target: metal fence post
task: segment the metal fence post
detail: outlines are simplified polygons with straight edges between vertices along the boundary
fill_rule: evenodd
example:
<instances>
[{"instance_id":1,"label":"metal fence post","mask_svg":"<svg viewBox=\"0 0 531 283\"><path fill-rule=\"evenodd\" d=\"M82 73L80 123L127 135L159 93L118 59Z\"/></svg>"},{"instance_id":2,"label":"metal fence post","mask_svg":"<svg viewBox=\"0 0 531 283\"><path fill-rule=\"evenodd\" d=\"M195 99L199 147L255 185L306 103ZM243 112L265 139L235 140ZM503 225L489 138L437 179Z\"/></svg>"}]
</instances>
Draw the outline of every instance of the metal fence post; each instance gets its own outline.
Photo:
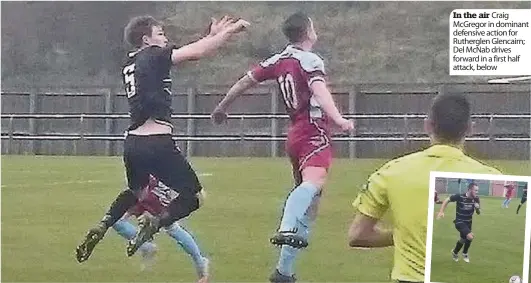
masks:
<instances>
[{"instance_id":1,"label":"metal fence post","mask_svg":"<svg viewBox=\"0 0 531 283\"><path fill-rule=\"evenodd\" d=\"M190 115L195 113L196 103L196 99L197 91L195 88L191 87L187 89L187 111ZM190 137L195 135L195 120L192 118L188 118L187 121L187 135ZM194 142L191 140L187 140L186 143L186 153L187 157L191 157L192 156L194 152L193 148Z\"/></svg>"},{"instance_id":2,"label":"metal fence post","mask_svg":"<svg viewBox=\"0 0 531 283\"><path fill-rule=\"evenodd\" d=\"M13 131L14 133L13 124L13 117L12 115L9 119L9 134L7 150L7 154L12 154L13 138Z\"/></svg>"},{"instance_id":3,"label":"metal fence post","mask_svg":"<svg viewBox=\"0 0 531 283\"><path fill-rule=\"evenodd\" d=\"M404 133L403 138L404 138L403 142L405 150L405 151L409 151L410 146L409 139L409 122L407 117L405 117L403 118L404 126Z\"/></svg>"},{"instance_id":4,"label":"metal fence post","mask_svg":"<svg viewBox=\"0 0 531 283\"><path fill-rule=\"evenodd\" d=\"M487 133L489 137L489 145L490 149L494 149L495 135L494 129L495 125L493 114L492 113L489 119L489 125L487 131Z\"/></svg>"},{"instance_id":5,"label":"metal fence post","mask_svg":"<svg viewBox=\"0 0 531 283\"><path fill-rule=\"evenodd\" d=\"M348 108L349 114L356 114L356 101L358 90L358 85L355 85L353 89L353 90L348 93ZM349 157L350 159L357 158L356 141L351 140L348 142L349 152ZM349 135L350 139L356 136L357 129L357 125L355 123L354 131L352 131ZM358 122L353 118L354 123Z\"/></svg>"},{"instance_id":6,"label":"metal fence post","mask_svg":"<svg viewBox=\"0 0 531 283\"><path fill-rule=\"evenodd\" d=\"M32 89L32 90L29 96L29 113L32 114L36 114L37 106L37 89ZM39 122L34 118L30 118L29 121L29 130L31 135L36 135L37 129L36 122ZM34 154L36 154L35 145L35 140L29 140L29 153Z\"/></svg>"},{"instance_id":7,"label":"metal fence post","mask_svg":"<svg viewBox=\"0 0 531 283\"><path fill-rule=\"evenodd\" d=\"M83 154L86 148L85 144L85 140L84 133L85 129L84 118L84 114L81 114L80 119L80 141L79 139L80 144L79 147L75 146L78 143L74 143L74 153L75 155L79 155L79 150Z\"/></svg>"},{"instance_id":8,"label":"metal fence post","mask_svg":"<svg viewBox=\"0 0 531 283\"><path fill-rule=\"evenodd\" d=\"M243 156L247 156L247 151L245 148L245 119L243 114L240 119L240 148L241 148L243 152Z\"/></svg>"},{"instance_id":9,"label":"metal fence post","mask_svg":"<svg viewBox=\"0 0 531 283\"><path fill-rule=\"evenodd\" d=\"M113 91L112 88L108 88L105 92L105 104L104 109L106 114L112 114L113 110L113 99L112 101L113 95L112 96ZM115 119L107 118L105 120L105 132L108 136L112 134L113 120ZM110 140L106 140L105 143L105 155L109 157L112 153L111 152L111 147L112 143Z\"/></svg>"}]
</instances>

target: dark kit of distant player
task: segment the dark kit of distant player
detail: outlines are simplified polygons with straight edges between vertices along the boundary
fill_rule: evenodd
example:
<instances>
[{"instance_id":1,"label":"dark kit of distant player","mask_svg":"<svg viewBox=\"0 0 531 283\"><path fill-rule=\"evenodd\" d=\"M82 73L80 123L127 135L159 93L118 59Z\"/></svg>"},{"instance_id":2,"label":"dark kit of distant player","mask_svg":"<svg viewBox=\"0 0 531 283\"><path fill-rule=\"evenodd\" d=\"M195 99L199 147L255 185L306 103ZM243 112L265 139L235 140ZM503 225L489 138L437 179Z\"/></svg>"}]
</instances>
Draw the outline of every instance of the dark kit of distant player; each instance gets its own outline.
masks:
<instances>
[{"instance_id":1,"label":"dark kit of distant player","mask_svg":"<svg viewBox=\"0 0 531 283\"><path fill-rule=\"evenodd\" d=\"M479 190L477 183L469 183L467 191L462 194L456 194L452 195L444 201L439 211L438 218L444 217L444 212L449 202L456 202L456 212L454 222L455 227L459 233L460 238L457 242L455 247L452 251L452 257L454 261L458 261L458 255L463 247L463 260L468 263L470 260L468 253L469 249L474 238L474 234L472 232L472 221L474 213L480 214L480 200L477 195Z\"/></svg>"},{"instance_id":2,"label":"dark kit of distant player","mask_svg":"<svg viewBox=\"0 0 531 283\"><path fill-rule=\"evenodd\" d=\"M518 205L516 213L518 214L520 210L520 209L523 205L524 204L526 203L527 199L527 193L528 185L529 184L525 183L525 186L523 190L523 195L522 195L520 204Z\"/></svg>"}]
</instances>

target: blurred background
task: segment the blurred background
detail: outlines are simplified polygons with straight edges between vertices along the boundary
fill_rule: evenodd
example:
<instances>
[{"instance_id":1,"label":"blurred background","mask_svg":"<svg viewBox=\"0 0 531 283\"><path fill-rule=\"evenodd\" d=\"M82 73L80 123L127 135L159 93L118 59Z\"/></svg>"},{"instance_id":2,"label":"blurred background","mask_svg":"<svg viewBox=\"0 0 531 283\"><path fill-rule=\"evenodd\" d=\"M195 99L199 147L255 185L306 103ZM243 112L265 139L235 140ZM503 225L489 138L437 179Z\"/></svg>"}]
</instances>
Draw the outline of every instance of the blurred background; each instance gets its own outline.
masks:
<instances>
[{"instance_id":1,"label":"blurred background","mask_svg":"<svg viewBox=\"0 0 531 283\"><path fill-rule=\"evenodd\" d=\"M177 67L173 73L175 114L191 114L195 116L175 116L176 137L188 155L213 156L281 156L287 123L274 85L266 84L241 100L231 109L233 113L263 115L235 117L224 127L213 127L204 114L208 114L232 84L254 64L278 51L286 45L280 27L283 20L292 13L301 10L307 12L314 20L319 36L316 52L324 58L331 86L342 113L367 115L354 117L358 125L356 133L335 139L339 157L390 157L415 150L428 144L422 128L422 117L404 115L425 113L432 98L440 92L459 92L468 94L474 105L474 113L479 114L470 152L478 157L505 159L529 159L530 103L530 81L516 84L487 85L488 76L452 77L448 76L448 24L450 11L461 8L530 8L530 2L311 2L80 2L63 2L2 2L2 135L2 153L21 154L42 154L115 155L121 153L121 136L127 124L127 104L120 81L120 69L126 49L123 43L123 28L132 16L150 14L163 21L168 35L176 44L181 45L197 40L206 29L211 16L237 15L253 23L248 33L240 35L213 57ZM69 117L39 116L35 114L73 114ZM94 117L80 114L102 114Z\"/></svg>"},{"instance_id":2,"label":"blurred background","mask_svg":"<svg viewBox=\"0 0 531 283\"><path fill-rule=\"evenodd\" d=\"M280 29L281 21L294 12L303 10L313 18L319 35L316 51L325 58L331 81L337 83L386 82L390 83L419 82L485 82L484 77L449 77L448 72L448 28L449 14L453 9L466 8L530 8L530 2L507 2L503 1L481 2L315 2L305 3L275 2L150 2L134 1L112 2L79 2L75 1L59 2L16 2L2 1L2 85L12 85L32 83L115 84L119 78L119 70L124 54L123 29L132 16L150 14L165 22L168 35L176 44L185 44L197 39L206 28L211 16L220 17L227 14L241 16L254 24L248 33L240 37L220 52L220 56L178 69L174 78L177 83L204 84L222 84L238 79L246 68L282 48L286 43Z\"/></svg>"}]
</instances>

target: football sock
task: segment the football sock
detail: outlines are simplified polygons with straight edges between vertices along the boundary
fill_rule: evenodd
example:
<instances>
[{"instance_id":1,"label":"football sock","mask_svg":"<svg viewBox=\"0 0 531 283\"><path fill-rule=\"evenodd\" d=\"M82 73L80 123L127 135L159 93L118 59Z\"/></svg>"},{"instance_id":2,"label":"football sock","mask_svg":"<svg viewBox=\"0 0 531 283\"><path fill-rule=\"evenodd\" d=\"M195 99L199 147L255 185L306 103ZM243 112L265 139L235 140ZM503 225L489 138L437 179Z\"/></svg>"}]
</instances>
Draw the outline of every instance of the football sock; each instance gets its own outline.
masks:
<instances>
[{"instance_id":1,"label":"football sock","mask_svg":"<svg viewBox=\"0 0 531 283\"><path fill-rule=\"evenodd\" d=\"M126 189L121 192L116 198L114 202L111 205L108 211L102 220L101 223L105 224L107 228L112 226L124 215L127 210L133 206L137 202L137 198L132 190Z\"/></svg>"},{"instance_id":2,"label":"football sock","mask_svg":"<svg viewBox=\"0 0 531 283\"><path fill-rule=\"evenodd\" d=\"M519 204L517 208L516 213L518 214L520 209L522 205L523 204Z\"/></svg>"},{"instance_id":3,"label":"football sock","mask_svg":"<svg viewBox=\"0 0 531 283\"><path fill-rule=\"evenodd\" d=\"M137 231L137 228L131 223L125 219L119 219L112 227L119 235L128 240L129 240L133 239Z\"/></svg>"},{"instance_id":4,"label":"football sock","mask_svg":"<svg viewBox=\"0 0 531 283\"><path fill-rule=\"evenodd\" d=\"M168 228L167 233L181 246L183 250L191 256L196 266L200 266L203 262L203 257L199 247L192 235L186 230L177 223Z\"/></svg>"},{"instance_id":5,"label":"football sock","mask_svg":"<svg viewBox=\"0 0 531 283\"><path fill-rule=\"evenodd\" d=\"M467 239L465 242L463 252L464 254L468 254L468 251L471 245L472 241L471 241Z\"/></svg>"},{"instance_id":6,"label":"football sock","mask_svg":"<svg viewBox=\"0 0 531 283\"><path fill-rule=\"evenodd\" d=\"M291 276L295 273L293 271L295 259L299 251L300 250L287 245L283 245L281 249L279 259L277 264L277 268L279 272L283 275L287 276ZM303 234L305 228L303 227L298 227L299 229L298 234L302 232Z\"/></svg>"},{"instance_id":7,"label":"football sock","mask_svg":"<svg viewBox=\"0 0 531 283\"><path fill-rule=\"evenodd\" d=\"M137 227L131 223L127 220L122 218L122 219L118 220L112 227L118 234L127 240L129 240L133 239L137 231ZM154 244L150 242L145 242L140 248L141 251L147 251L153 249L154 249Z\"/></svg>"},{"instance_id":8,"label":"football sock","mask_svg":"<svg viewBox=\"0 0 531 283\"><path fill-rule=\"evenodd\" d=\"M277 270L283 275L288 276L292 276L294 273L294 265L296 257L300 250L287 245L283 245L281 249L279 259L277 265ZM310 216L304 215L297 223L297 227L298 229L297 234L307 240L308 240L309 235L311 227L314 221ZM314 199L315 201L319 201L318 199L321 195L316 195Z\"/></svg>"},{"instance_id":9,"label":"football sock","mask_svg":"<svg viewBox=\"0 0 531 283\"><path fill-rule=\"evenodd\" d=\"M463 246L465 241L463 239L459 239L461 240L457 241L456 245L453 251L454 254L458 254L461 249Z\"/></svg>"},{"instance_id":10,"label":"football sock","mask_svg":"<svg viewBox=\"0 0 531 283\"><path fill-rule=\"evenodd\" d=\"M314 185L308 182L304 182L301 184L291 192L285 204L283 215L279 231L291 231L296 230L297 226L297 221L301 219L311 204L314 197L320 190Z\"/></svg>"}]
</instances>

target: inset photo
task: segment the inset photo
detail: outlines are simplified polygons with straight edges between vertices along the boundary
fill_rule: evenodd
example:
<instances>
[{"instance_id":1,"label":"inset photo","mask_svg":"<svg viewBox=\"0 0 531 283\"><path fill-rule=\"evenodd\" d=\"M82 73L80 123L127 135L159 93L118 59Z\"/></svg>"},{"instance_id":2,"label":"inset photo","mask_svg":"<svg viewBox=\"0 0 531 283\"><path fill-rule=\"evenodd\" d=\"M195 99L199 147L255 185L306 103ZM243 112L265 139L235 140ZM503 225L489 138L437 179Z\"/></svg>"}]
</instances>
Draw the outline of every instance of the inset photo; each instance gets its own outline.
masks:
<instances>
[{"instance_id":1,"label":"inset photo","mask_svg":"<svg viewBox=\"0 0 531 283\"><path fill-rule=\"evenodd\" d=\"M527 209L527 190L531 180L531 176L495 175L437 172L431 172L427 244L426 255L426 282L466 283L471 282L496 282L529 283L530 221L531 210Z\"/></svg>"}]
</instances>

